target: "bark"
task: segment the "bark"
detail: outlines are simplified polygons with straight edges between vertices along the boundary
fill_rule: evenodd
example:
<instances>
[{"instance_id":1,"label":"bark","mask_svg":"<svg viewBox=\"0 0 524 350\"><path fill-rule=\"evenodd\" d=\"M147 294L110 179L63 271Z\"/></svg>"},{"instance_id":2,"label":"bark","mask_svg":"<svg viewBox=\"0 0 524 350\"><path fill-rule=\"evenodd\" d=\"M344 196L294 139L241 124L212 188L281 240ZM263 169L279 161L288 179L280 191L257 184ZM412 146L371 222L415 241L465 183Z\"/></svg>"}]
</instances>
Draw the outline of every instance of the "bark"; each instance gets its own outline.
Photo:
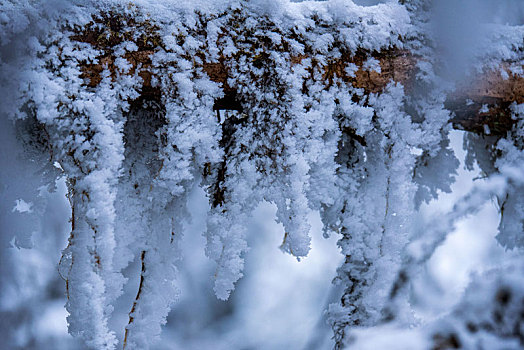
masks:
<instances>
[{"instance_id":1,"label":"bark","mask_svg":"<svg viewBox=\"0 0 524 350\"><path fill-rule=\"evenodd\" d=\"M524 78L511 73L508 68L509 63L502 63L500 69L486 71L463 82L448 97L445 105L452 113L451 122L454 128L480 134L505 135L513 126L515 122L512 118L511 105L515 102L519 104L524 102ZM408 93L413 86L417 70L417 61L421 59L406 50L393 48L379 52L358 52L353 55L345 54L338 60L330 62L325 68L324 79L327 87L334 82L334 78L338 77L357 88L363 89L366 94L379 93L392 81L403 84ZM131 32L122 32L122 17L109 12L96 20L106 28L94 26L85 28L70 38L76 41L88 43L102 52L97 63L82 65L83 76L87 87L95 87L100 83L102 70L106 67L115 74L114 59L111 48L131 36ZM127 53L125 57L133 67L128 74L135 74L137 70L143 81L140 100L159 100L160 90L152 85L151 56L162 45L161 40L157 35L155 26L147 22L130 24L140 26L144 34L139 39L133 38L138 47L137 51ZM242 110L242 102L237 97L236 91L227 85L228 73L227 62L206 62L205 57L201 57L204 63L201 68L206 72L212 81L223 84L224 97L215 101L214 110ZM380 62L381 72L363 69L364 63L371 56ZM345 69L351 62L360 68L350 77ZM305 56L291 57L291 63L298 64ZM506 70L508 76L503 78L501 70ZM128 27L132 20L126 19Z\"/></svg>"}]
</instances>

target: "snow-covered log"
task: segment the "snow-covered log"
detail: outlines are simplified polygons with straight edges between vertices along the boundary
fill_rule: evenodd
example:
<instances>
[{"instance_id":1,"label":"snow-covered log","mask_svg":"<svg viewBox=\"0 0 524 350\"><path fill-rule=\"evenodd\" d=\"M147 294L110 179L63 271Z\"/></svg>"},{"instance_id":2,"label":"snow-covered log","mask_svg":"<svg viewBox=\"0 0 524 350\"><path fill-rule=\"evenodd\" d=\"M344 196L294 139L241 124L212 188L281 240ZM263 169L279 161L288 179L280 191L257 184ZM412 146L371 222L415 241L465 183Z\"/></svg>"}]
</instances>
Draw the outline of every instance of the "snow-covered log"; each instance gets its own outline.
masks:
<instances>
[{"instance_id":1,"label":"snow-covered log","mask_svg":"<svg viewBox=\"0 0 524 350\"><path fill-rule=\"evenodd\" d=\"M511 103L524 104L524 78L510 70L513 62L501 62L499 67L483 67L482 71L473 72L448 93L446 106L454 115L450 120L454 128L481 134L503 135L514 125L510 109ZM151 59L155 52L163 48L158 28L153 26L148 19L138 24L134 19L115 12L98 13L93 22L83 27L77 29L70 39L88 44L101 52L95 62L82 65L82 76L86 81L86 86L93 87L97 86L102 78L101 74L106 66L114 75L116 58L112 53L112 47L130 38L136 45L136 50L125 53L124 57L131 66L128 74L134 74L137 69L142 80L139 99L160 100L161 92L152 83L156 78L151 69ZM359 48L352 52L341 45L339 57L316 55L305 53L293 54L293 50L290 46L283 45L278 49L287 54L291 68L307 58L324 62L323 80L327 89L338 78L358 89L363 89L366 95L382 92L391 81L402 84L407 92L414 88L416 75L419 71L417 63L425 59L405 48L388 47L379 51ZM221 84L225 95L215 100L214 109L219 110L242 110L242 101L236 90L228 85L228 79L232 77L229 68L235 56L220 55L217 63L215 58L207 57L207 53L203 52L199 55L200 60L192 63L204 70L212 81ZM261 53L253 51L248 59L253 61L260 60L264 55L264 43L260 42ZM229 36L228 40L236 43L235 33L223 28L222 35ZM139 30L143 33L137 38L130 37L134 30ZM366 64L370 58L377 61L376 68ZM270 32L274 29L266 24L264 30ZM218 42L217 49L222 53L224 49ZM332 32L337 30L333 24ZM224 40L222 44L229 43Z\"/></svg>"}]
</instances>

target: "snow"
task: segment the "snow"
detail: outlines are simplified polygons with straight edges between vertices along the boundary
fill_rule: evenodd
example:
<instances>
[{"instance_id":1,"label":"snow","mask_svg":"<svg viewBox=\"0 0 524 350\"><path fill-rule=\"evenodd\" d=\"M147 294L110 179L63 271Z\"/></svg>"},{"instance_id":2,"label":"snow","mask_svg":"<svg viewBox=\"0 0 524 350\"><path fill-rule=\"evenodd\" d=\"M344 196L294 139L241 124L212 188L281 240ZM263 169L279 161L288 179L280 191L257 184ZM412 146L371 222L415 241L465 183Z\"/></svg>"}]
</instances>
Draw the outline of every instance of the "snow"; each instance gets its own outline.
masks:
<instances>
[{"instance_id":1,"label":"snow","mask_svg":"<svg viewBox=\"0 0 524 350\"><path fill-rule=\"evenodd\" d=\"M33 206L32 202L26 202L22 199L17 199L15 202L15 206L14 206L12 211L14 212L16 211L20 213L22 213L26 212L31 213L32 211L31 207Z\"/></svg>"},{"instance_id":2,"label":"snow","mask_svg":"<svg viewBox=\"0 0 524 350\"><path fill-rule=\"evenodd\" d=\"M524 105L511 105L515 127L500 139L469 134L464 139L466 169L476 171L476 165L486 179L466 188L454 188L459 162L444 103L453 85L471 72L499 68L502 61L511 61L508 71L522 76L524 26L492 19L475 1L441 1L427 11L419 0L405 6L394 0L368 7L342 0L292 2L284 0L172 1L141 0L129 5L127 1L7 1L0 4L0 92L7 102L0 105L3 147L0 151L2 278L8 280L0 295L1 317L19 313L28 319L10 325L9 345L24 346L41 335L51 343L64 332L43 326L43 320L62 317L55 303L39 304L37 291L49 288L55 264L64 282L68 332L92 349L148 349L159 340L172 308L179 305L188 316L194 304L187 300L192 278L224 301L198 310L211 315L190 316L200 328L213 321L213 315L224 323L200 339L205 343L225 326L224 346L282 348L324 344L325 333L304 337L317 327L305 304L323 304L337 347L420 349L457 337L466 346L517 348L518 337L508 333L520 320L523 225ZM411 48L421 57L414 91L392 81L380 93L368 93L335 75L326 80L326 70L344 55L393 49ZM463 228L463 219L484 213L492 197L497 203L501 219L488 249L486 238L478 239L475 251L496 251L467 288L465 282L475 256L451 279L444 280L461 261L450 262L450 254L474 248L463 244L472 234L452 233ZM453 283L460 286L451 293L460 301L423 319L417 312L423 294ZM243 111L229 111L218 118L213 104L227 92L226 88L234 88ZM25 256L10 246L29 248L44 229L62 242L53 249L40 247ZM228 73L227 85L210 80L203 61L223 64ZM144 81L140 70L153 74L151 85L159 95L149 101L138 100ZM381 73L380 61L370 57L360 67L353 63L342 68L350 77L360 68ZM458 197L445 209L425 214L430 202L451 192ZM149 62L138 68L128 56L153 44ZM86 76L87 65L103 58L96 86ZM62 205L66 192L69 203L60 210L50 208L60 201L49 191L60 186ZM328 297L308 284L328 285L333 276L336 285ZM81 43L76 35L86 28L98 36ZM117 43L103 48L89 42L110 39ZM190 275L193 270L209 277L208 283ZM183 343L183 332L172 331L175 342ZM195 293L198 299L209 303L207 292ZM317 242L320 230L331 241ZM229 307L244 307L227 317ZM37 335L23 329L34 323ZM438 287L422 287L421 278ZM99 14L112 10L112 21ZM152 43L143 42L142 34L151 36ZM286 271L294 272L286 286ZM64 247L59 260L57 246ZM36 305L45 309L39 317ZM202 263L203 251L210 262ZM326 258L338 250L337 258Z\"/></svg>"}]
</instances>

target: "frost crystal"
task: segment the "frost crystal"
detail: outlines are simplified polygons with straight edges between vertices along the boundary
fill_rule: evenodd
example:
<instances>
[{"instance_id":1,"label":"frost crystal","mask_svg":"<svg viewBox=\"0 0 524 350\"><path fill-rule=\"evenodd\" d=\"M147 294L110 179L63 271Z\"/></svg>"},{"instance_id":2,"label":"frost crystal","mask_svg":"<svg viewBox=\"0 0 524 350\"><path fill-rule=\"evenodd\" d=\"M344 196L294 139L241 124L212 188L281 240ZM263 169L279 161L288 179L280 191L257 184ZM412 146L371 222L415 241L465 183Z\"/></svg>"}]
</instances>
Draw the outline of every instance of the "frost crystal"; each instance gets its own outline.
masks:
<instances>
[{"instance_id":1,"label":"frost crystal","mask_svg":"<svg viewBox=\"0 0 524 350\"><path fill-rule=\"evenodd\" d=\"M66 179L71 210L71 233L58 267L66 286L69 331L94 349L147 349L158 337L178 296L177 279L181 255L181 239L191 215L187 206L190 191L201 186L208 198L205 253L216 265L213 288L218 299L227 300L243 273L247 226L251 213L264 201L276 205L276 220L285 228L280 249L300 260L308 255L311 248L309 213L319 211L326 235L339 234L338 244L345 259L334 280L344 289L340 301L329 306L328 314L337 349L353 343L356 348L369 348L367 336L377 331L406 343L407 328L421 323L414 315L409 285L460 219L477 211L480 204L494 196L501 211L497 241L508 250L524 247L524 104L511 104L511 129L504 135L497 134L498 125L483 123L484 136L466 135L467 165L471 170L476 162L488 179L455 204L453 211L420 228L416 220L420 206L451 190L459 163L449 145L450 118L457 122L445 103L455 84L440 77L451 73L452 42L442 43L434 31L427 1L391 1L371 7L340 0L293 2L283 0L253 1L97 1L6 1L0 4L0 80L7 103L2 105L2 137L18 158L1 150L1 160L9 165L0 176L2 196L3 245L28 246L46 206L38 192L54 183L60 171ZM453 312L441 321L416 328L415 344L425 347L433 341L439 349L454 342L496 349L498 336L508 349L522 343L522 314L521 261L516 260L475 280ZM506 81L523 77L524 27L493 24L480 27L486 35L464 50L460 64L475 70L493 70ZM139 266L137 288L121 342L112 328L113 309L126 283L125 268ZM460 108L475 108L481 114L489 114L493 106L489 101L478 106L469 96L460 101ZM492 307L484 310L479 300L495 297ZM13 180L16 190L5 185ZM33 173L45 175L35 181Z\"/></svg>"}]
</instances>

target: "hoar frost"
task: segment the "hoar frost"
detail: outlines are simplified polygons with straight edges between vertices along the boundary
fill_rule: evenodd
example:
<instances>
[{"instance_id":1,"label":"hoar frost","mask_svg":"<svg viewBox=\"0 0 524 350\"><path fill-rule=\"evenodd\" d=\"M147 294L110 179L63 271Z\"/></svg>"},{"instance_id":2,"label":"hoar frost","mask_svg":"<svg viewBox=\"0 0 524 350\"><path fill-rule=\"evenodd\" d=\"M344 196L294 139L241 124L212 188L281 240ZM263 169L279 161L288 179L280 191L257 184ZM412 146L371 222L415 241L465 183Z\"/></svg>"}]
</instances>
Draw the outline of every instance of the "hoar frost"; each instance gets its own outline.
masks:
<instances>
[{"instance_id":1,"label":"hoar frost","mask_svg":"<svg viewBox=\"0 0 524 350\"><path fill-rule=\"evenodd\" d=\"M440 222L422 233L413 220L419 206L450 190L458 163L449 147L450 113L443 105L452 85L439 78L438 40L432 36L424 1L394 2L365 7L341 0L295 3L280 0L252 1L113 2L89 1L57 1L55 10L43 2L5 2L0 5L0 44L6 53L11 47L24 54L1 55L0 68L15 107L2 106L12 122L19 128L18 148L33 154L35 164L51 164L44 172L46 184L53 184L59 170L66 176L72 213L70 238L60 260L59 273L66 281L69 331L94 349L114 349L119 344L128 349L147 349L158 337L179 292L176 280L182 252L179 247L190 212L187 207L189 192L200 185L209 198L205 254L216 263L213 288L218 299L228 299L243 271L248 219L262 201L276 205L276 220L285 228L280 249L301 260L312 248L308 213L319 210L326 235L339 234L339 246L345 259L334 281L344 287L340 302L329 306L329 321L333 328L337 348L361 342L365 330L387 323L405 329L418 323L410 304L409 283L459 219L475 211L475 206L495 195L502 211L497 240L508 249L523 247L523 175L523 107L515 104L511 107L515 124L506 137L484 139L480 148L475 136L466 137L467 152L490 178L488 184L476 187ZM396 48L413 50L420 58L412 91L391 81L383 91L366 93L334 72L326 73L341 57L370 56L359 65L350 62L340 69L353 79L360 68L380 74L384 68L371 54ZM493 69L503 60L515 62L512 73L522 75L522 29L498 25L472 55L476 69L485 63ZM123 271L135 260L140 267L138 288L121 341L109 327L114 305L126 282ZM479 297L472 287L445 321L465 334L461 324L463 317L489 318L474 301ZM18 195L8 192L10 211L33 218L42 211L37 192L25 189ZM515 264L501 270L507 293L521 298ZM502 328L474 326L503 337L516 316L501 305ZM229 98L234 90L238 111L219 111L215 102ZM425 345L428 333L443 336L430 324L421 328L416 340ZM30 246L30 238L13 224L16 245ZM228 72L219 84L211 76L210 63ZM498 278L488 272L487 292L505 299L492 289ZM492 339L483 333L479 341L489 345ZM141 61L135 57L146 52L148 59ZM31 231L30 223L19 226Z\"/></svg>"}]
</instances>

